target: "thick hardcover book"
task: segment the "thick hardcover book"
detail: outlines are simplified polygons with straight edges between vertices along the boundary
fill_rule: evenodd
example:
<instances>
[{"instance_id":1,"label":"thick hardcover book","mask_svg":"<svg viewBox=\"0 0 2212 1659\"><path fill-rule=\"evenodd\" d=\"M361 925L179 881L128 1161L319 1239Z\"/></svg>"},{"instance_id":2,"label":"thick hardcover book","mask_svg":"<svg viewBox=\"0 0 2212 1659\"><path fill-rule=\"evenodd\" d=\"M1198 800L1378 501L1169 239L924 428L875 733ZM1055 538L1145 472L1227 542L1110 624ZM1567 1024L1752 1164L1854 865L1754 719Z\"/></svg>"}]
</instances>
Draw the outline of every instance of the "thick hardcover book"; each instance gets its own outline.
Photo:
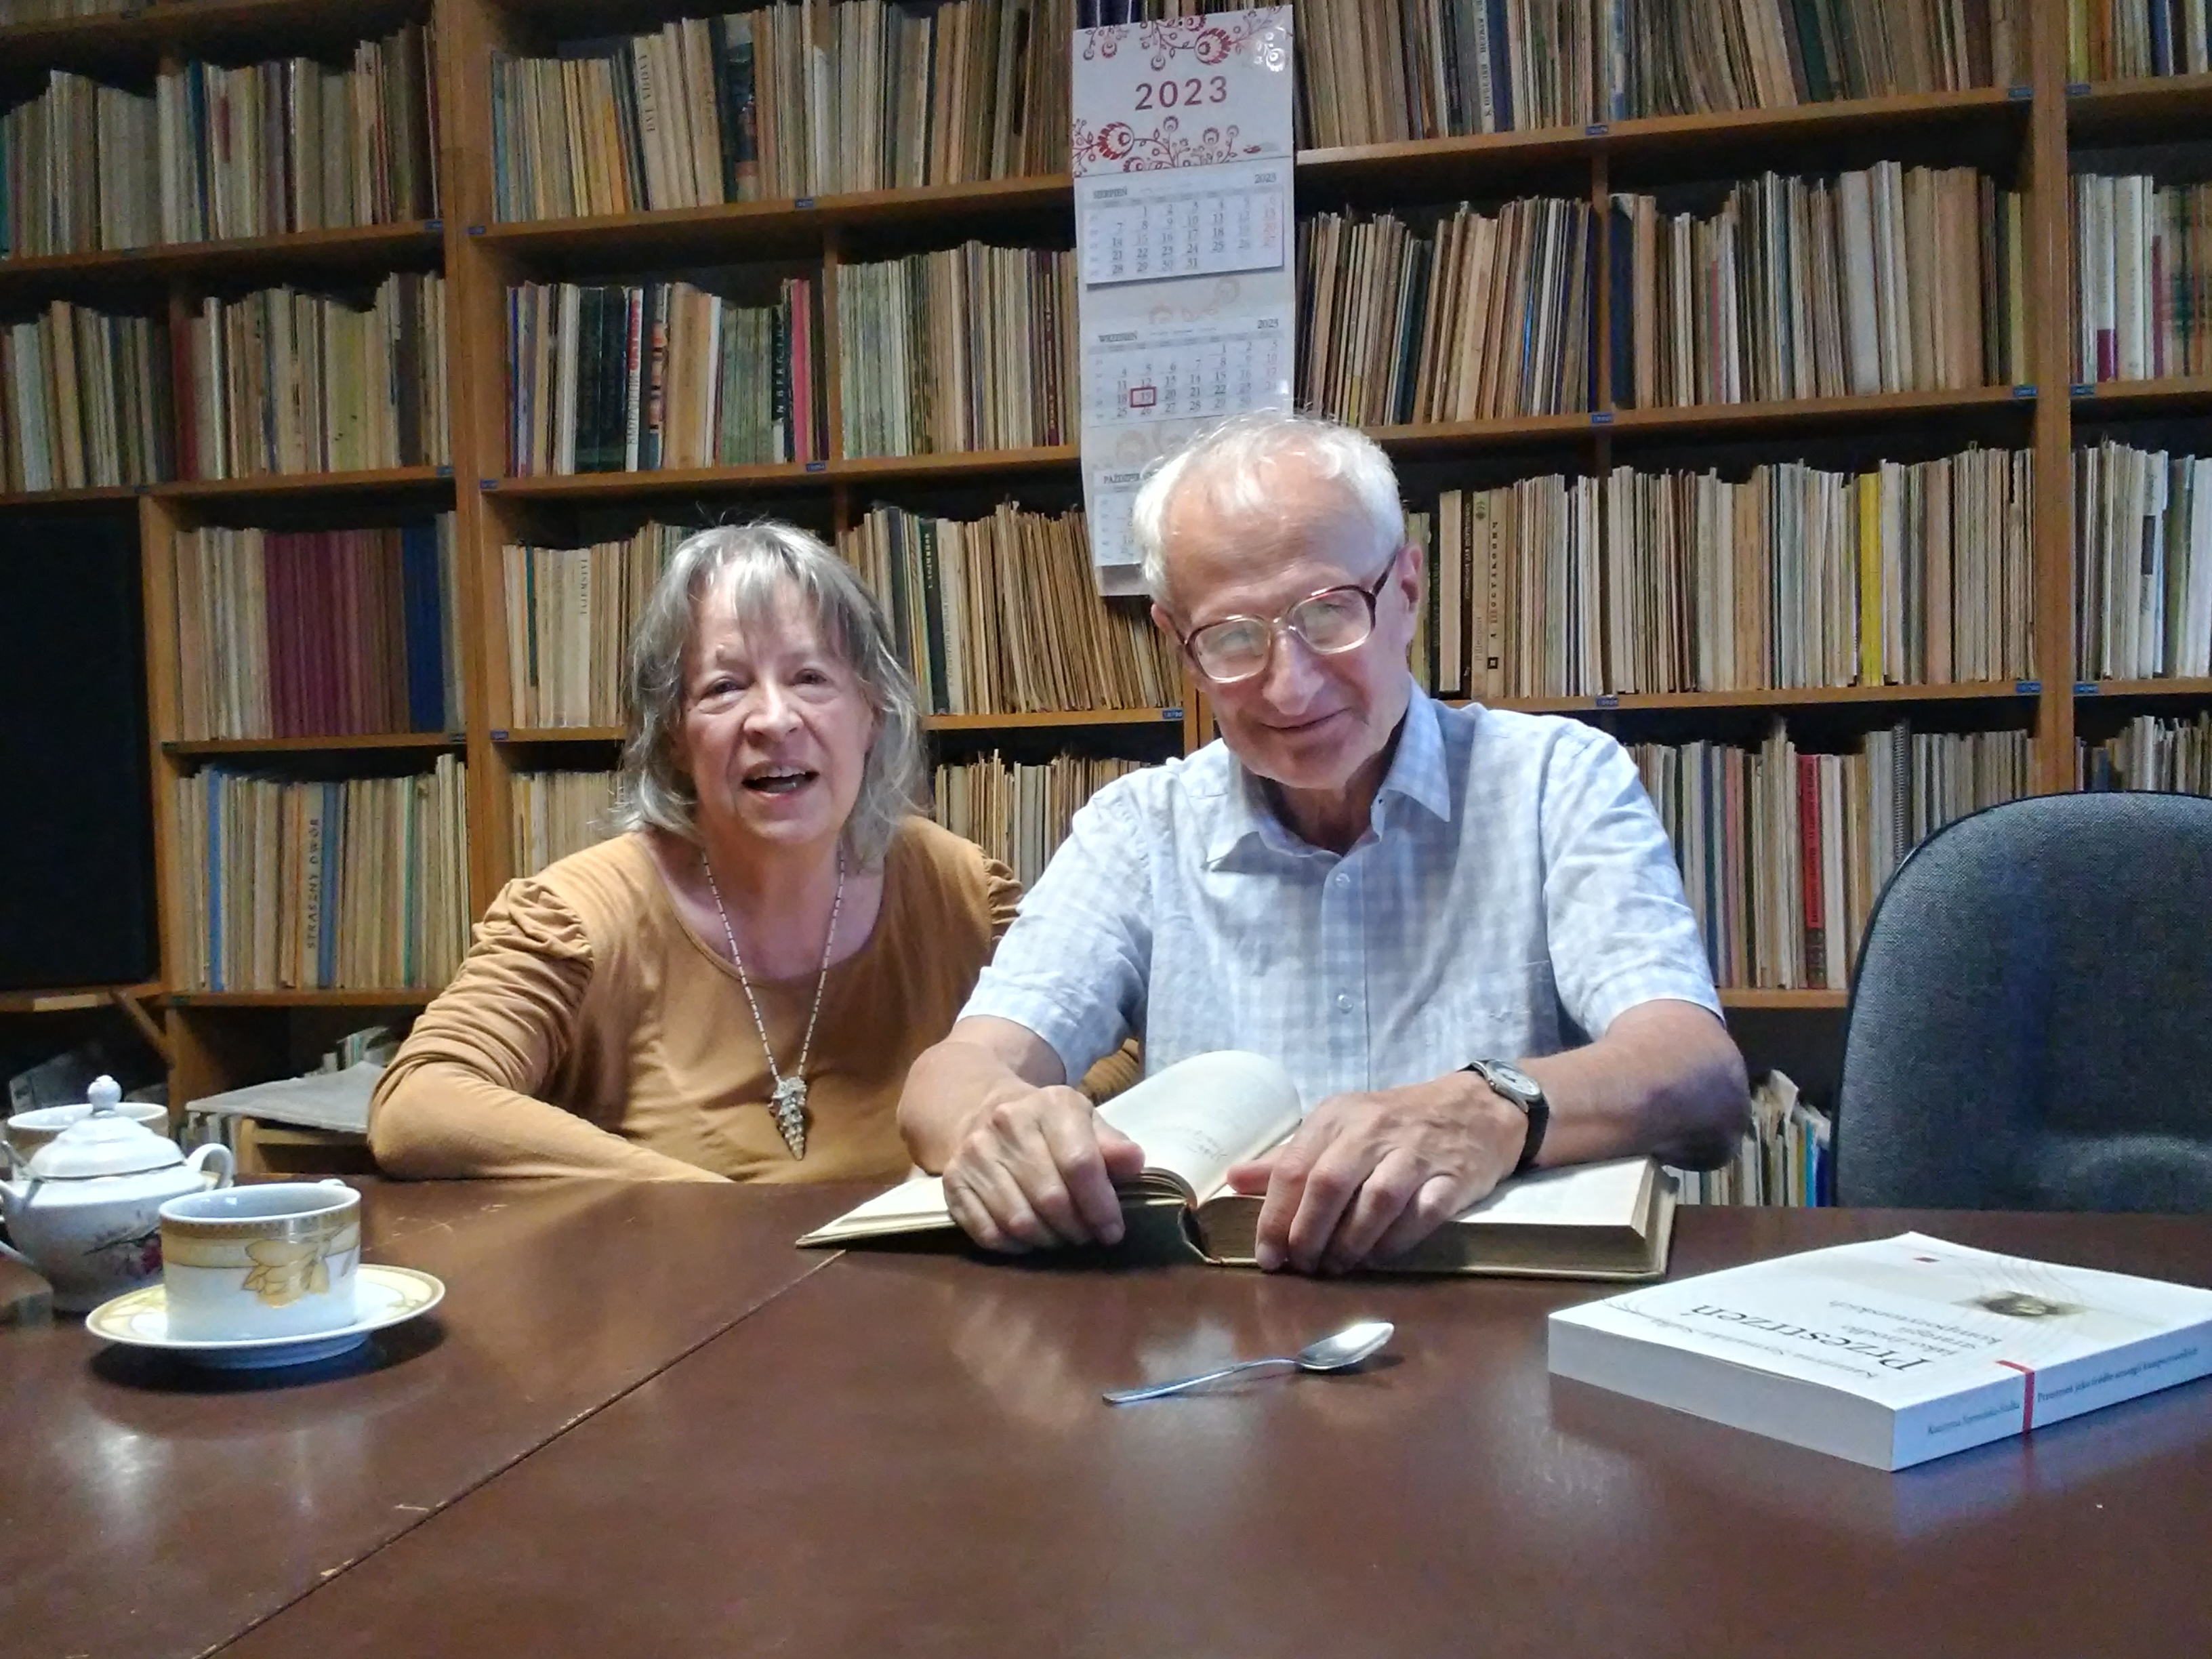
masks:
<instances>
[{"instance_id":1,"label":"thick hardcover book","mask_svg":"<svg viewBox=\"0 0 2212 1659\"><path fill-rule=\"evenodd\" d=\"M1624 1293L1549 1316L1549 1363L1554 1373L1871 1466L1893 1471L2036 1428L2212 1373L2212 1291L1997 1255L1909 1232L1891 1239L1833 1247Z\"/></svg>"},{"instance_id":2,"label":"thick hardcover book","mask_svg":"<svg viewBox=\"0 0 2212 1659\"><path fill-rule=\"evenodd\" d=\"M1174 1233L1200 1257L1217 1265L1250 1267L1261 1198L1227 1191L1226 1171L1285 1139L1300 1123L1299 1097L1287 1074L1274 1060L1239 1050L1195 1056L1154 1075L1099 1109L1101 1119L1137 1143L1146 1158L1144 1173L1121 1190L1133 1237ZM1375 1267L1401 1272L1632 1279L1663 1273L1673 1215L1672 1182L1653 1160L1639 1158L1542 1172L1507 1183L1450 1220L1413 1249ZM800 1238L801 1245L832 1245L942 1232L953 1228L939 1177L919 1176Z\"/></svg>"}]
</instances>

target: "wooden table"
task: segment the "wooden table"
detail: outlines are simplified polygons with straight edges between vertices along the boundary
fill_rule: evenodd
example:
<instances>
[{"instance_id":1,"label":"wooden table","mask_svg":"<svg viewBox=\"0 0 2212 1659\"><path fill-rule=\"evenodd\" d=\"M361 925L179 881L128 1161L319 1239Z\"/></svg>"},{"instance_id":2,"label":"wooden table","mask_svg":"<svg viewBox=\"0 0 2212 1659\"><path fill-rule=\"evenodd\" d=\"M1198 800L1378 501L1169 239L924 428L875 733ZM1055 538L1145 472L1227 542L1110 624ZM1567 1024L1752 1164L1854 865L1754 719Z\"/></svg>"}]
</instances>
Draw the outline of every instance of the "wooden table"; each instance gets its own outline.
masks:
<instances>
[{"instance_id":1,"label":"wooden table","mask_svg":"<svg viewBox=\"0 0 2212 1659\"><path fill-rule=\"evenodd\" d=\"M824 1262L788 1247L794 1235L850 1203L849 1193L567 1182L363 1184L367 1257L434 1272L449 1287L445 1305L345 1358L279 1372L196 1371L161 1355L106 1346L70 1319L43 1330L0 1330L0 1654L129 1656L202 1654L293 1602L738 1322Z\"/></svg>"},{"instance_id":2,"label":"wooden table","mask_svg":"<svg viewBox=\"0 0 2212 1659\"><path fill-rule=\"evenodd\" d=\"M2212 1385L2200 1384L1893 1476L1548 1377L1542 1315L1602 1287L1543 1282L1300 1281L1196 1268L1042 1267L933 1255L852 1253L785 1291L751 1317L246 1636L227 1656L397 1654L928 1656L1550 1656L2197 1654L2212 1651ZM1962 1242L2212 1285L2212 1220L1689 1210L1680 1219L1678 1273L1918 1225ZM1370 1312L1400 1323L1391 1360L1360 1376L1259 1379L1201 1396L1115 1411L1097 1391L1240 1353L1277 1352Z\"/></svg>"}]
</instances>

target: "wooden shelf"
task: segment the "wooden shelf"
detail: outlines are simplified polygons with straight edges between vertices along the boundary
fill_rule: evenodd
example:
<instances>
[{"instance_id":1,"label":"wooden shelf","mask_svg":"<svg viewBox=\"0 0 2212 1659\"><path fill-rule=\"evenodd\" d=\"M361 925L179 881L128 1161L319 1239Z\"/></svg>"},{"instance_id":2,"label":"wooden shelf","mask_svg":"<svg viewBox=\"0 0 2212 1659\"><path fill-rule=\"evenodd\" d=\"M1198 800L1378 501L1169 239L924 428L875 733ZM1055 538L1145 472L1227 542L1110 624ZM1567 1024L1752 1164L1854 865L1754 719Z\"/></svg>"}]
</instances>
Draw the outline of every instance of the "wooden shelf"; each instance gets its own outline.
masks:
<instances>
[{"instance_id":1,"label":"wooden shelf","mask_svg":"<svg viewBox=\"0 0 2212 1659\"><path fill-rule=\"evenodd\" d=\"M1492 700L1485 706L1520 712L1569 713L1680 709L1750 709L1790 707L1930 702L2029 701L2040 695L2039 681L2001 681L1935 684L1766 689L1646 694L1621 693L1595 696Z\"/></svg>"},{"instance_id":2,"label":"wooden shelf","mask_svg":"<svg viewBox=\"0 0 2212 1659\"><path fill-rule=\"evenodd\" d=\"M2075 688L2077 700L2102 700L2124 698L2196 700L2212 698L2212 678L2201 678L2137 679L2112 679L2077 682Z\"/></svg>"},{"instance_id":3,"label":"wooden shelf","mask_svg":"<svg viewBox=\"0 0 2212 1659\"><path fill-rule=\"evenodd\" d=\"M380 276L393 269L434 266L444 246L441 221L324 229L249 239L155 245L137 248L25 258L0 258L0 301L18 301L34 295L56 295L82 301L136 292L160 293L172 284L240 279Z\"/></svg>"},{"instance_id":4,"label":"wooden shelf","mask_svg":"<svg viewBox=\"0 0 2212 1659\"><path fill-rule=\"evenodd\" d=\"M1897 392L1796 400L1677 406L1368 428L1363 428L1393 455L1413 459L1504 443L1557 442L1607 432L1626 437L1723 437L1738 440L1888 428L1901 420L1941 418L2017 408L2023 421L2033 412L2037 395L2033 386L1988 386L1956 390Z\"/></svg>"},{"instance_id":5,"label":"wooden shelf","mask_svg":"<svg viewBox=\"0 0 2212 1659\"><path fill-rule=\"evenodd\" d=\"M444 732L407 732L379 734L168 740L162 743L163 752L178 756L216 757L274 753L370 752L419 750L458 750L465 746L465 734Z\"/></svg>"},{"instance_id":6,"label":"wooden shelf","mask_svg":"<svg viewBox=\"0 0 2212 1659\"><path fill-rule=\"evenodd\" d=\"M2212 75L2199 74L2096 82L2070 94L2065 103L2070 143L2126 143L2134 137L2169 143L2178 138L2203 135L2172 131L2174 122L2203 121L2212 117Z\"/></svg>"},{"instance_id":7,"label":"wooden shelf","mask_svg":"<svg viewBox=\"0 0 2212 1659\"><path fill-rule=\"evenodd\" d=\"M494 729L489 735L493 743L505 746L525 746L547 744L620 744L626 735L624 727L617 726Z\"/></svg>"},{"instance_id":8,"label":"wooden shelf","mask_svg":"<svg viewBox=\"0 0 2212 1659\"><path fill-rule=\"evenodd\" d=\"M1407 182L1422 185L1490 174L1534 172L1602 156L1641 164L1737 155L1731 169L1745 173L1777 163L1772 151L1860 137L2025 121L2031 102L2005 88L1978 89L1697 115L1649 118L1626 121L1301 151L1297 157L1297 183L1304 194L1382 187L1401 196ZM1759 155L1754 164L1741 159L1747 151Z\"/></svg>"},{"instance_id":9,"label":"wooden shelf","mask_svg":"<svg viewBox=\"0 0 2212 1659\"><path fill-rule=\"evenodd\" d=\"M984 451L702 468L503 477L484 480L479 487L502 498L549 501L647 498L765 489L814 489L842 483L884 484L955 481L1074 470L1079 459L1075 446L1066 445L1006 451Z\"/></svg>"},{"instance_id":10,"label":"wooden shelf","mask_svg":"<svg viewBox=\"0 0 2212 1659\"><path fill-rule=\"evenodd\" d=\"M166 999L172 1006L205 1008L276 1008L312 1006L407 1007L425 1005L440 993L433 988L395 988L382 989L322 989L219 992L204 991L172 991Z\"/></svg>"},{"instance_id":11,"label":"wooden shelf","mask_svg":"<svg viewBox=\"0 0 2212 1659\"><path fill-rule=\"evenodd\" d=\"M488 251L534 268L587 269L616 261L627 269L705 257L736 261L818 255L832 234L903 232L927 228L933 240L989 234L1008 216L1054 215L1072 224L1072 181L1067 174L1056 174L902 190L844 193L620 215L496 222L468 228Z\"/></svg>"},{"instance_id":12,"label":"wooden shelf","mask_svg":"<svg viewBox=\"0 0 2212 1659\"><path fill-rule=\"evenodd\" d=\"M2078 384L2073 390L2072 409L2075 421L2168 416L2183 416L2212 412L2212 376L2188 376L2135 380L2111 380Z\"/></svg>"},{"instance_id":13,"label":"wooden shelf","mask_svg":"<svg viewBox=\"0 0 2212 1659\"><path fill-rule=\"evenodd\" d=\"M281 37L295 50L314 43L334 46L392 30L422 9L418 0L155 0L124 12L0 26L0 57L12 62L82 69L151 70L165 51L187 54L233 55L251 49L266 52L271 37Z\"/></svg>"},{"instance_id":14,"label":"wooden shelf","mask_svg":"<svg viewBox=\"0 0 2212 1659\"><path fill-rule=\"evenodd\" d=\"M443 493L452 488L453 468L439 465L343 471L254 475L234 479L175 481L153 486L149 493L165 499L193 501L274 499L331 495L373 494L405 489Z\"/></svg>"},{"instance_id":15,"label":"wooden shelf","mask_svg":"<svg viewBox=\"0 0 2212 1659\"><path fill-rule=\"evenodd\" d=\"M117 1000L143 1001L160 997L164 988L156 981L128 984L0 992L0 1014L41 1013L83 1011L113 1006Z\"/></svg>"},{"instance_id":16,"label":"wooden shelf","mask_svg":"<svg viewBox=\"0 0 2212 1659\"><path fill-rule=\"evenodd\" d=\"M1721 988L1718 994L1724 1009L1763 1010L1841 1010L1848 1006L1849 993L1842 989L1779 989L1739 988Z\"/></svg>"},{"instance_id":17,"label":"wooden shelf","mask_svg":"<svg viewBox=\"0 0 2212 1659\"><path fill-rule=\"evenodd\" d=\"M933 732L983 732L1019 729L1043 729L1099 726L1147 726L1181 721L1185 713L1180 707L998 714L933 714L925 718L925 727Z\"/></svg>"}]
</instances>

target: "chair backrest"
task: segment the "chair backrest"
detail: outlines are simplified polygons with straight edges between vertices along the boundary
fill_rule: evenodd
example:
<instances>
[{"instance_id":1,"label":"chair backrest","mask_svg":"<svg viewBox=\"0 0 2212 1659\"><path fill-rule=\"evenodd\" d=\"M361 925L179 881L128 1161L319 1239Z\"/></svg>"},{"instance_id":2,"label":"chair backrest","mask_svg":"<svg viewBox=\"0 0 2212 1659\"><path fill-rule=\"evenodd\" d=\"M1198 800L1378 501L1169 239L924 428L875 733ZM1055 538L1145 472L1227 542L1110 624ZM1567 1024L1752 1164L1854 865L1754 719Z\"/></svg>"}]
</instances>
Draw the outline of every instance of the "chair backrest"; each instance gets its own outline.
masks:
<instances>
[{"instance_id":1,"label":"chair backrest","mask_svg":"<svg viewBox=\"0 0 2212 1659\"><path fill-rule=\"evenodd\" d=\"M1838 1200L1854 1206L2212 1212L2212 799L2138 792L2033 797L1959 819L1929 839L1899 867L1876 905L1856 973L1847 1024L1836 1132Z\"/></svg>"}]
</instances>

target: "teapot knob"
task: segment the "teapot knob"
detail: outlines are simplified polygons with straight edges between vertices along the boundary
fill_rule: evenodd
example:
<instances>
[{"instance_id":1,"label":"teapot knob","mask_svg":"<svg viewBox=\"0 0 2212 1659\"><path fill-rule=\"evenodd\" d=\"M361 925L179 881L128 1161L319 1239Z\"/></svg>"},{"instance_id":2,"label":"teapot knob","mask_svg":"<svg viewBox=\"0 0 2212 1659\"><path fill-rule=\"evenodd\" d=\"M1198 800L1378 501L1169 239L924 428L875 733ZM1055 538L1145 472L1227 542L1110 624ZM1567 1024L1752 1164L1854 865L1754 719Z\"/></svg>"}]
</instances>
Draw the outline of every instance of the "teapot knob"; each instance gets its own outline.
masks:
<instances>
[{"instance_id":1,"label":"teapot knob","mask_svg":"<svg viewBox=\"0 0 2212 1659\"><path fill-rule=\"evenodd\" d=\"M103 1074L94 1080L88 1089L88 1098L92 1109L90 1115L114 1113L123 1096L120 1087L112 1077Z\"/></svg>"}]
</instances>

